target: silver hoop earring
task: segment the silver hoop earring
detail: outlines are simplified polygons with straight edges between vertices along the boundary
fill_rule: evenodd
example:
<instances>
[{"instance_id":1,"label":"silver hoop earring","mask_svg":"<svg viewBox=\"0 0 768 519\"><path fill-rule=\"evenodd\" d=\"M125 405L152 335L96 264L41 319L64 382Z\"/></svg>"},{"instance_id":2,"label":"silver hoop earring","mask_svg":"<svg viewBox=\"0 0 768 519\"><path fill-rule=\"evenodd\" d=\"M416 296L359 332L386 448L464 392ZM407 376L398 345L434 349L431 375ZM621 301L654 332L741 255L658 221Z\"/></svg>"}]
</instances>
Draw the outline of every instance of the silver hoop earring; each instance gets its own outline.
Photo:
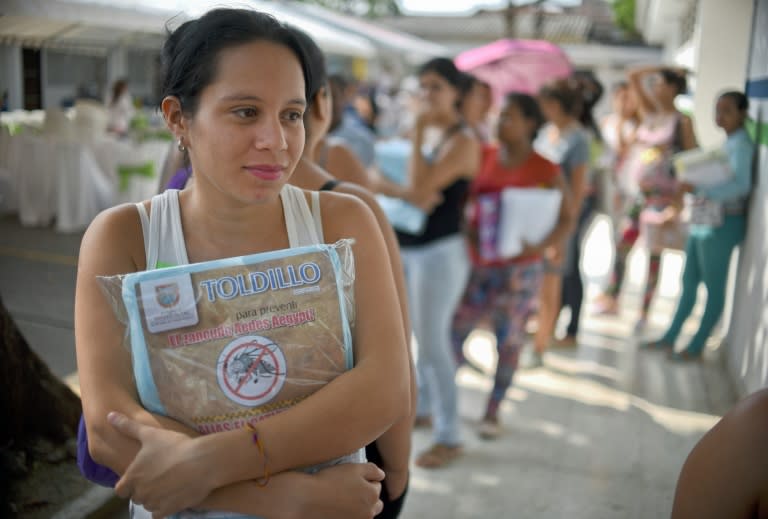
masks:
<instances>
[{"instance_id":1,"label":"silver hoop earring","mask_svg":"<svg viewBox=\"0 0 768 519\"><path fill-rule=\"evenodd\" d=\"M184 152L188 149L184 146L183 142L183 138L179 138L178 146L177 147L180 152Z\"/></svg>"}]
</instances>

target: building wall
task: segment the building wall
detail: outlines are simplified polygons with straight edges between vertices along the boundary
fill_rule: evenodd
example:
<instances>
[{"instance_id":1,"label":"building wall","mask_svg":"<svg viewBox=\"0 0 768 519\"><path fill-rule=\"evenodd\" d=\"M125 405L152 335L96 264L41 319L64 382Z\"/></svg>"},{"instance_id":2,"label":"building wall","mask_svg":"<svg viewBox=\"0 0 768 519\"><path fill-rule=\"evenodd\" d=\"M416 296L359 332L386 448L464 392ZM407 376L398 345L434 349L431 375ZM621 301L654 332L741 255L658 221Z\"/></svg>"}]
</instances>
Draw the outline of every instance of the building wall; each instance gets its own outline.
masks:
<instances>
[{"instance_id":1,"label":"building wall","mask_svg":"<svg viewBox=\"0 0 768 519\"><path fill-rule=\"evenodd\" d=\"M693 112L697 137L702 146L711 147L723 141L723 133L715 125L713 119L714 105L717 95L724 90L742 90L746 80L749 55L745 50L750 46L754 0L700 0L698 4L697 25L694 33L695 61L695 92Z\"/></svg>"},{"instance_id":2,"label":"building wall","mask_svg":"<svg viewBox=\"0 0 768 519\"><path fill-rule=\"evenodd\" d=\"M727 363L732 376L743 393L750 393L768 385L768 233L768 143L768 59L768 0L755 0L754 5L753 25L750 31L749 60L746 91L750 98L750 115L757 133L758 149L755 172L755 183L749 211L748 233L740 255L733 310L727 340Z\"/></svg>"},{"instance_id":3,"label":"building wall","mask_svg":"<svg viewBox=\"0 0 768 519\"><path fill-rule=\"evenodd\" d=\"M21 109L23 105L23 93L21 53L21 47L14 45L0 45L0 95L7 91L9 95L9 108L12 110Z\"/></svg>"}]
</instances>

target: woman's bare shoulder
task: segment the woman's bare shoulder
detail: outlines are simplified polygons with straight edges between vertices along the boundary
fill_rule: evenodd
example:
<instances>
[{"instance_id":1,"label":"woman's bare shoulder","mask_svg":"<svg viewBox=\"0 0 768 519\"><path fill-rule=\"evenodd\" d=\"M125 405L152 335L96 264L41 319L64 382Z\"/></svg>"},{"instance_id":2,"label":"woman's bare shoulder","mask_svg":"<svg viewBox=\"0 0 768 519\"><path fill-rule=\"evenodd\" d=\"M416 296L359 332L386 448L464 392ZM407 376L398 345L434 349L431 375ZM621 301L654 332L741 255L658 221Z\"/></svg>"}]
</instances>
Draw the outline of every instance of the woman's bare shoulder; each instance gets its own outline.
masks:
<instances>
[{"instance_id":1,"label":"woman's bare shoulder","mask_svg":"<svg viewBox=\"0 0 768 519\"><path fill-rule=\"evenodd\" d=\"M362 199L348 183L340 184L335 191L324 191L320 193L321 212L323 220L323 225L327 232L328 238L337 239L344 237L355 236L369 232L378 226L376 219L369 203L376 203L372 196L370 202ZM365 190L361 188L360 194L365 194ZM344 191L339 190L343 186Z\"/></svg>"},{"instance_id":2,"label":"woman's bare shoulder","mask_svg":"<svg viewBox=\"0 0 768 519\"><path fill-rule=\"evenodd\" d=\"M135 204L122 204L103 211L91 222L82 239L80 251L81 264L85 259L91 263L96 255L101 260L96 263L107 269L111 263L118 268L124 268L129 260L139 270L144 270L146 261L144 254L144 242L141 222L138 210ZM144 202L145 209L149 212L149 202Z\"/></svg>"}]
</instances>

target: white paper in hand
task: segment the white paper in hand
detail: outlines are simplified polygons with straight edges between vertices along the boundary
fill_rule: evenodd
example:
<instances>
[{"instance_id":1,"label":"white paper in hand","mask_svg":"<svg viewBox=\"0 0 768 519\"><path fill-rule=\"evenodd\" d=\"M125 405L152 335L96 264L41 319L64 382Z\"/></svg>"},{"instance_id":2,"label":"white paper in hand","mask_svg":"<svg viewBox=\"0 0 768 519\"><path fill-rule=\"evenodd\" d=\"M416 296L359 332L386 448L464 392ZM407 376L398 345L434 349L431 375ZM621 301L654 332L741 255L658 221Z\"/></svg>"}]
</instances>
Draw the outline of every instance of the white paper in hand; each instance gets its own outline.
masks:
<instances>
[{"instance_id":1,"label":"white paper in hand","mask_svg":"<svg viewBox=\"0 0 768 519\"><path fill-rule=\"evenodd\" d=\"M501 212L498 241L499 255L503 258L512 258L518 256L522 251L525 243L533 245L541 243L553 230L558 220L562 196L561 191L554 189L528 188L506 188L501 195Z\"/></svg>"},{"instance_id":2,"label":"white paper in hand","mask_svg":"<svg viewBox=\"0 0 768 519\"><path fill-rule=\"evenodd\" d=\"M707 187L721 184L728 181L733 177L733 173L728 163L727 157L722 149L708 150L694 149L675 154L673 160L678 180L700 187Z\"/></svg>"}]
</instances>

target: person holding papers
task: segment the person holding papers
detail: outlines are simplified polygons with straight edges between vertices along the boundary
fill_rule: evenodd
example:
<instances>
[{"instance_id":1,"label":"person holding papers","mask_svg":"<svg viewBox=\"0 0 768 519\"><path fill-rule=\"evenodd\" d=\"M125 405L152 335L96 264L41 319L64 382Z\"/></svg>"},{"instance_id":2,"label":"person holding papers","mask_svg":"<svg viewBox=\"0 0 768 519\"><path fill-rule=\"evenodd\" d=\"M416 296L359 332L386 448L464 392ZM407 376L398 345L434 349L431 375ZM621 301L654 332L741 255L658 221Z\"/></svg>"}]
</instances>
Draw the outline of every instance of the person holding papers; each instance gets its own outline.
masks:
<instances>
[{"instance_id":1,"label":"person holding papers","mask_svg":"<svg viewBox=\"0 0 768 519\"><path fill-rule=\"evenodd\" d=\"M500 114L497 130L499 146L486 150L480 172L473 183L468 208L470 249L473 262L471 277L454 320L452 334L455 348L459 349L479 321L490 321L496 334L498 357L494 385L489 397L479 431L482 438L493 439L500 433L499 407L512 380L525 339L525 324L537 305L543 272L544 257L553 245L560 243L567 237L571 224L571 203L566 184L557 165L545 159L533 150L532 143L544 119L535 99L523 94L510 94ZM530 192L531 196L539 196L545 203L554 190L560 203L543 210L546 204L535 204L539 209L528 210L525 218L504 215L513 208L505 206L506 195ZM526 227L540 220L548 220L553 224L533 241L528 241L523 237ZM510 247L501 243L512 235L518 237L516 250L508 254L502 252Z\"/></svg>"},{"instance_id":2,"label":"person holding papers","mask_svg":"<svg viewBox=\"0 0 768 519\"><path fill-rule=\"evenodd\" d=\"M195 182L191 190L168 190L148 201L117 206L98 215L84 235L80 249L75 307L75 336L83 406L92 458L121 476L114 489L119 496L132 498L131 518L165 517L194 507L194 517L371 518L383 509L379 497L383 472L371 463L347 463L324 468L312 475L299 470L357 452L409 414L410 402L408 358L398 298L384 240L374 215L360 199L331 192L312 193L287 184L301 158L305 142L304 114L308 107L310 73L305 50L287 27L265 13L244 9L216 9L180 25L163 44L162 114L192 166ZM204 430L149 410L141 394L142 382L132 371L132 351L123 345L125 330L99 287L99 277L129 274L161 277L166 266L189 272L193 264L269 252L271 257L284 257L287 248L315 248L344 239L354 239L354 321L349 340L354 362L331 381L276 414L243 423L235 416L210 415L218 428ZM271 368L263 360L266 350L246 350L234 341L241 353L207 361L213 368L187 377L183 386L169 387L161 396L175 395L186 404L210 405L211 393L201 395L187 388L205 377L207 385L237 402L262 390L253 377L263 374L271 389L294 365L280 360L274 343L267 352L276 359ZM144 299L171 312L180 299L179 285L157 285ZM226 299L244 293L252 310L278 311L242 281L229 281ZM291 308L299 294L312 294L310 286L292 291L278 290L284 308ZM275 275L267 285L283 289L297 284ZM196 351L170 344L179 360ZM283 314L278 325L296 326ZM216 284L212 279L208 286L208 300ZM331 278L319 270L316 279ZM144 325L133 319L131 327Z\"/></svg>"},{"instance_id":3,"label":"person holding papers","mask_svg":"<svg viewBox=\"0 0 768 519\"><path fill-rule=\"evenodd\" d=\"M705 343L721 316L724 304L729 264L732 251L744 238L746 230L746 212L747 200L751 187L751 175L754 145L744 126L748 107L748 99L742 92L731 91L720 95L716 105L716 124L725 131L727 138L724 148L732 175L730 180L713 185L696 185L694 177L682 183L679 189L694 195L695 199L692 211L689 235L686 245L686 262L682 276L682 290L678 306L668 330L659 340L646 344L647 348L669 350L674 360L692 360L700 358L704 350ZM675 344L684 323L690 315L695 304L699 286L702 282L706 286L707 294L705 310L696 333L686 348L678 352L673 352Z\"/></svg>"}]
</instances>

